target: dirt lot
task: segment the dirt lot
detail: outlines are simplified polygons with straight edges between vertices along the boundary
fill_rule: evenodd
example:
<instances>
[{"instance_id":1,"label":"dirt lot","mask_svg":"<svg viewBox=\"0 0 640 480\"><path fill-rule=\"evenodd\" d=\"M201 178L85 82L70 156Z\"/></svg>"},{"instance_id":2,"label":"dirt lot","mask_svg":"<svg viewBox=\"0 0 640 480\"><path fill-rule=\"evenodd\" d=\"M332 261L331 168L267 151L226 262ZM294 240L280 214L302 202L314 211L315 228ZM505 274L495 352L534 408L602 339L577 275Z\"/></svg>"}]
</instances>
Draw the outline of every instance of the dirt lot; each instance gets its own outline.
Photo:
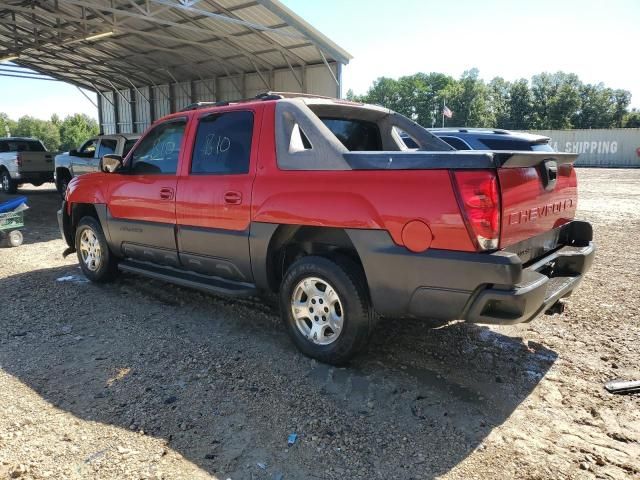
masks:
<instances>
[{"instance_id":1,"label":"dirt lot","mask_svg":"<svg viewBox=\"0 0 640 480\"><path fill-rule=\"evenodd\" d=\"M436 329L417 321L381 321L369 350L346 369L328 368L297 353L273 312L256 301L231 301L128 275L105 287L84 282L74 256L64 260L55 218L58 200L52 188L24 189L30 200L24 246L0 250L0 477L65 479L84 478L346 479L601 478L640 478L640 396L613 396L602 390L603 381L615 378L640 379L640 247L640 170L584 170L578 170L581 183L580 217L594 222L599 250L594 267L562 316L543 317L528 325L492 328L456 323ZM297 443L287 446L287 435L298 433Z\"/></svg>"}]
</instances>

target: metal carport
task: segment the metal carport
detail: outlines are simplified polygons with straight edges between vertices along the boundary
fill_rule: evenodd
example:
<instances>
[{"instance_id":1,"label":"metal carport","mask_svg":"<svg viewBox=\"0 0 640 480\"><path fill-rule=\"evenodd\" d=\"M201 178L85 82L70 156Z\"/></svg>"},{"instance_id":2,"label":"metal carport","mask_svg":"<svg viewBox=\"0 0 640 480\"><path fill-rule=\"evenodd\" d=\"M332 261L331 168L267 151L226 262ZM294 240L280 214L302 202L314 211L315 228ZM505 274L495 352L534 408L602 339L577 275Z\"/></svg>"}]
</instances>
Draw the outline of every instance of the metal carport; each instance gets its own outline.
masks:
<instances>
[{"instance_id":1,"label":"metal carport","mask_svg":"<svg viewBox=\"0 0 640 480\"><path fill-rule=\"evenodd\" d=\"M216 101L250 97L268 90L303 92L340 97L342 67L353 57L277 0L6 0L0 4L0 62L9 61L42 74L97 92L99 122L104 133L141 132L155 119L197 101ZM0 75L18 75L5 67Z\"/></svg>"}]
</instances>

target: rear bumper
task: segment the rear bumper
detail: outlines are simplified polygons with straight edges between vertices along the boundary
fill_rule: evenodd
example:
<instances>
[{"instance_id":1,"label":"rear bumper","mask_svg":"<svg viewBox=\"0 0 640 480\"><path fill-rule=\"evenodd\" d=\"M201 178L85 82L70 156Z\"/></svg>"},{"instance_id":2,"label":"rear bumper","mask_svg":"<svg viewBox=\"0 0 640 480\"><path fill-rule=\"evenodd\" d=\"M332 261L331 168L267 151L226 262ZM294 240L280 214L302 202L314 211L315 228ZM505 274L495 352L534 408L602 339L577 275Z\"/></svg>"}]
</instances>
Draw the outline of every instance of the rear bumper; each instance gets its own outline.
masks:
<instances>
[{"instance_id":1,"label":"rear bumper","mask_svg":"<svg viewBox=\"0 0 640 480\"><path fill-rule=\"evenodd\" d=\"M53 171L49 172L16 172L12 177L20 183L39 183L54 182L54 176Z\"/></svg>"},{"instance_id":2,"label":"rear bumper","mask_svg":"<svg viewBox=\"0 0 640 480\"><path fill-rule=\"evenodd\" d=\"M516 253L501 251L489 254L433 250L420 254L416 254L394 244L386 232L366 230L348 230L349 235L362 260L374 307L382 316L430 318L445 320L463 319L474 323L509 324L530 321L562 298L568 296L579 284L592 263L595 252L589 223L574 221L560 227L558 237L562 239L561 247L546 253L525 266Z\"/></svg>"},{"instance_id":3,"label":"rear bumper","mask_svg":"<svg viewBox=\"0 0 640 480\"><path fill-rule=\"evenodd\" d=\"M559 300L569 295L581 282L584 274L591 266L595 253L595 246L590 242L587 246L579 247L566 246L544 257L523 270L523 280L515 285L497 285L480 289L469 301L463 318L470 322L492 324L511 324L530 321L551 307Z\"/></svg>"}]
</instances>

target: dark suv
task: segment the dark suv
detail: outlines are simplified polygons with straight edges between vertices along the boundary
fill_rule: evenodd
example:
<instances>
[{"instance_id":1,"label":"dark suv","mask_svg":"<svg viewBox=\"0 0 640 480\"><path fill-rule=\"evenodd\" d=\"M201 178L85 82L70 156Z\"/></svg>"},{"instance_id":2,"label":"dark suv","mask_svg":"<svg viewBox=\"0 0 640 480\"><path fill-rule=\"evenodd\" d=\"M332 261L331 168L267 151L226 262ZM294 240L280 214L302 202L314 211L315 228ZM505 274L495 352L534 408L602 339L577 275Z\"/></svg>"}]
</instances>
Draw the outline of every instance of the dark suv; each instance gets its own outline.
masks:
<instances>
[{"instance_id":1,"label":"dark suv","mask_svg":"<svg viewBox=\"0 0 640 480\"><path fill-rule=\"evenodd\" d=\"M446 128L438 128L426 129L431 133L443 140L457 150L469 150L544 151L552 152L553 148L549 145L550 137L499 129L465 128L448 127ZM415 142L405 134L400 134L408 148L416 148Z\"/></svg>"}]
</instances>

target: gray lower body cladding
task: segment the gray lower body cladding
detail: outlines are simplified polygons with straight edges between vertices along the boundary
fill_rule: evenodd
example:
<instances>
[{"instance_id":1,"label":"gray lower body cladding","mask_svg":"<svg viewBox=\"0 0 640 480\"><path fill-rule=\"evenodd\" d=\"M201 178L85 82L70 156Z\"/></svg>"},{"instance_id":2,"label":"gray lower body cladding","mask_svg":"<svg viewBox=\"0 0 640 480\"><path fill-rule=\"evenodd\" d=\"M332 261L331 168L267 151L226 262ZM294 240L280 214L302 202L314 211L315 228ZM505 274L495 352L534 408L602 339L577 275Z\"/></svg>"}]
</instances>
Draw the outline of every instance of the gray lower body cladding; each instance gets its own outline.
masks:
<instances>
[{"instance_id":1,"label":"gray lower body cladding","mask_svg":"<svg viewBox=\"0 0 640 480\"><path fill-rule=\"evenodd\" d=\"M386 231L351 229L346 230L363 264L374 308L381 315L391 317L433 318L445 321L459 319L479 323L509 324L529 321L571 293L579 284L591 265L595 252L590 224L574 221L546 234L537 243L535 238L527 240L525 245L492 253L462 252L432 249L418 254L396 245ZM168 230L153 234L155 249L148 248L148 235L133 243L130 222L111 222L105 205L95 205L101 223L110 225L105 231L109 243L122 255L237 281L252 282L259 289L269 289L269 243L277 228L276 224L253 223L250 232L225 232L184 227L183 235L177 234L180 249L157 245L164 237L170 243L176 240L174 226L144 225ZM64 213L64 205L58 215L61 233L72 249L74 240L69 216ZM143 245L142 249L170 255L172 262L151 258L136 251L126 252L127 241L130 248ZM540 244L547 244L550 237L556 239L555 248L546 251L540 250ZM519 256L515 251L536 252L534 258Z\"/></svg>"},{"instance_id":2,"label":"gray lower body cladding","mask_svg":"<svg viewBox=\"0 0 640 480\"><path fill-rule=\"evenodd\" d=\"M591 241L591 229L589 224L575 221L563 226L557 236L564 243L524 265L516 253L500 251L491 254L433 250L417 254L395 245L386 231L352 230L347 231L359 254L365 270L373 304L379 314L390 317L404 317L431 318L446 321L460 318L474 323L509 324L529 321L569 294L578 286L593 260L595 248Z\"/></svg>"}]
</instances>

